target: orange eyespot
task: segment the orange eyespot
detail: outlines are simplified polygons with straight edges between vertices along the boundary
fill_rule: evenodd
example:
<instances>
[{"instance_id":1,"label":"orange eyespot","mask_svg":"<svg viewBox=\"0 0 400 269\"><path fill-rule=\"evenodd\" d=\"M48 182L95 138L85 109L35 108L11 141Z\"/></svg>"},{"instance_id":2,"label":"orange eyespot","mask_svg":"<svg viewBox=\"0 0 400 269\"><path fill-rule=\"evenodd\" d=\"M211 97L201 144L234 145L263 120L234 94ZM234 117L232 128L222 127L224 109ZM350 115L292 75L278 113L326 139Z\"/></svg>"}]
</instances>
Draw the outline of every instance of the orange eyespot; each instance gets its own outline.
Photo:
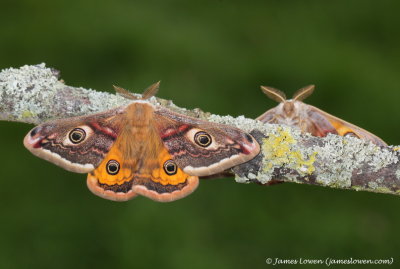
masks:
<instances>
[{"instance_id":1,"label":"orange eyespot","mask_svg":"<svg viewBox=\"0 0 400 269\"><path fill-rule=\"evenodd\" d=\"M177 172L177 168L178 170L176 163L172 160L167 160L164 164L163 166L164 170L166 173L166 174L171 175L175 175Z\"/></svg>"},{"instance_id":2,"label":"orange eyespot","mask_svg":"<svg viewBox=\"0 0 400 269\"><path fill-rule=\"evenodd\" d=\"M119 162L118 162L115 160L109 160L106 165L107 173L111 175L115 175L118 174L119 170L120 170L120 166Z\"/></svg>"}]
</instances>

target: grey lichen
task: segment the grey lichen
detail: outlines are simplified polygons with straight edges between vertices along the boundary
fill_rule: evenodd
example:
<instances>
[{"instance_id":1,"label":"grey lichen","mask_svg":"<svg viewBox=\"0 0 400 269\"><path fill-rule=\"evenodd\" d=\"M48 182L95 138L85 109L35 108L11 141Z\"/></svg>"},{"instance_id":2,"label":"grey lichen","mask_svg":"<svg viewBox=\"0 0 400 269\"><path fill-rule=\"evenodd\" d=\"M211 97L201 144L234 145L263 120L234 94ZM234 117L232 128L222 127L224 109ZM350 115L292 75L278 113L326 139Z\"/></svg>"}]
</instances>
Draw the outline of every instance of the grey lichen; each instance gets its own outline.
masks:
<instances>
[{"instance_id":1,"label":"grey lichen","mask_svg":"<svg viewBox=\"0 0 400 269\"><path fill-rule=\"evenodd\" d=\"M335 188L360 190L387 193L398 194L400 188L399 171L399 154L390 147L382 148L370 142L351 137L342 137L334 135L329 135L324 138L317 138L294 131L287 127L280 126L276 127L269 127L268 136L263 142L263 153L264 157L256 181L267 185L270 181L278 179L281 181L314 184ZM254 181L244 173L245 177L239 171L238 182L249 182Z\"/></svg>"},{"instance_id":2,"label":"grey lichen","mask_svg":"<svg viewBox=\"0 0 400 269\"><path fill-rule=\"evenodd\" d=\"M40 92L40 88L44 87L54 88L57 83L57 78L52 73L50 69L46 70L48 72L41 72L46 67L42 64L33 69L31 66L24 66L18 69L14 69L12 68L4 70L0 73L0 88L1 92L0 99L0 110L4 119L17 120L24 120L28 118L33 118L37 115L46 112L46 104L44 105L37 102L31 102L36 98L40 98L44 104L53 97L50 91Z\"/></svg>"},{"instance_id":3,"label":"grey lichen","mask_svg":"<svg viewBox=\"0 0 400 269\"><path fill-rule=\"evenodd\" d=\"M119 96L87 89L67 86L61 81L57 77L58 72L50 68L46 68L45 64L41 64L34 66L24 66L17 69L11 68L0 71L0 118L4 120L17 121L31 123L39 123L50 119L87 114L109 109L128 102L127 100Z\"/></svg>"},{"instance_id":4,"label":"grey lichen","mask_svg":"<svg viewBox=\"0 0 400 269\"><path fill-rule=\"evenodd\" d=\"M353 184L352 178L354 173L361 174L365 173L366 168L370 172L375 173L393 164L398 164L398 159L396 153L385 148L381 148L370 142L367 142L356 138L350 137L343 138L335 135L330 135L323 139L324 143L323 146L317 146L313 149L318 152L318 157L319 164L316 168L316 182L333 187L346 188L350 188ZM379 185L378 182L368 182L369 189L374 189ZM382 181L380 177L376 180ZM365 175L367 178L368 174Z\"/></svg>"},{"instance_id":5,"label":"grey lichen","mask_svg":"<svg viewBox=\"0 0 400 269\"><path fill-rule=\"evenodd\" d=\"M248 162L233 168L237 182L243 183L256 182L262 184L269 184L275 181L293 182L318 185L336 188L360 190L396 194L400 194L400 180L399 147L379 147L371 143L356 138L331 135L324 138L319 138L304 134L295 129L284 126L265 124L258 121L241 116L236 118L229 116L222 116L206 113L198 109L190 110L178 107L170 101L152 97L150 101L157 105L161 105L180 113L214 122L234 126L247 132L251 132L260 144L262 150L259 156ZM47 120L88 114L106 110L119 106L127 104L131 101L118 95L65 85L58 77L59 72L40 64L35 66L27 66L2 70L0 74L0 119L5 120L39 124Z\"/></svg>"}]
</instances>

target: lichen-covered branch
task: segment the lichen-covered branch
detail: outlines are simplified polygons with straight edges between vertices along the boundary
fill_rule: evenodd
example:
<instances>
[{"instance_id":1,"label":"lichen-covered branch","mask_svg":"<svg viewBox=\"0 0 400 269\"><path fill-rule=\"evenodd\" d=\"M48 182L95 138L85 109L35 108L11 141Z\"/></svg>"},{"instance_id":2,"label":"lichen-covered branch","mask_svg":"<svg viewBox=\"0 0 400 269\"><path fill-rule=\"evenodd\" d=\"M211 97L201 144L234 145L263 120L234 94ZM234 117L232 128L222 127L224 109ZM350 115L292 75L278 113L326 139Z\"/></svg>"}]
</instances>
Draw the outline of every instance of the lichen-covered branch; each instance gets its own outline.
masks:
<instances>
[{"instance_id":1,"label":"lichen-covered branch","mask_svg":"<svg viewBox=\"0 0 400 269\"><path fill-rule=\"evenodd\" d=\"M63 81L59 79L59 71L51 68L46 68L44 64L33 66L24 66L17 69L11 68L0 71L0 120L16 121L21 122L38 124L48 120L89 114L107 110L119 106L129 103L131 101L119 95L87 89L65 85ZM151 98L150 101L154 103L159 103L173 110L194 116L201 117L206 114L197 109L192 111L179 108L170 101L164 100L157 98Z\"/></svg>"},{"instance_id":2,"label":"lichen-covered branch","mask_svg":"<svg viewBox=\"0 0 400 269\"><path fill-rule=\"evenodd\" d=\"M251 161L238 166L232 169L236 176L236 181L244 183L253 182L263 184L268 184L274 181L292 182L318 185L335 188L360 190L400 195L400 167L398 147L379 147L371 143L351 137L343 137L331 135L325 138L314 137L285 126L264 124L258 121L242 117L219 116L197 110L187 110L183 108L176 107L172 102L152 97L150 101L167 107L180 113L205 119L209 121L235 126L253 134L261 145L262 151L260 155ZM16 69L7 69L0 72L0 120L4 120L38 124L47 120L94 113L129 103L130 101L118 95L65 85L58 77L58 71L48 68L43 64L35 66L26 66Z\"/></svg>"}]
</instances>

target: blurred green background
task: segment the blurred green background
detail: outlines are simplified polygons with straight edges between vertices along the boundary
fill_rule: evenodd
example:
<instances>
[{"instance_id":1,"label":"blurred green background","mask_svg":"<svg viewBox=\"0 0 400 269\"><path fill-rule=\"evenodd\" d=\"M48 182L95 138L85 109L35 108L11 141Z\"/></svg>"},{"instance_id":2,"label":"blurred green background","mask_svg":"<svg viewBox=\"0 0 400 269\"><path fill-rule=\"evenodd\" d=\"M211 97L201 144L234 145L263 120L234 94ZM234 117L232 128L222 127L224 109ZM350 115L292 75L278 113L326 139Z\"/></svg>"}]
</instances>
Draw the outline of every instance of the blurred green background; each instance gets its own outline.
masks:
<instances>
[{"instance_id":1,"label":"blurred green background","mask_svg":"<svg viewBox=\"0 0 400 269\"><path fill-rule=\"evenodd\" d=\"M158 97L174 100L177 105L189 108L197 107L217 114L244 115L254 118L276 104L261 93L259 85L264 84L284 90L290 96L301 86L316 84L316 92L305 101L371 131L391 144L400 144L399 86L400 82L400 1L216 1L212 0L196 1L40 1L3 1L0 10L0 69L44 62L50 67L57 68L68 85L111 91L113 83L139 93L154 81L163 80ZM1 164L0 213L0 268L267 268L265 258L393 258L399 266L400 197L293 184L282 184L270 187L239 184L230 179L203 181L196 192L182 200L167 204L157 203L142 197L122 204L99 199L87 190L84 175L67 172L34 156L22 147L22 139L32 126L26 124L1 122Z\"/></svg>"}]
</instances>

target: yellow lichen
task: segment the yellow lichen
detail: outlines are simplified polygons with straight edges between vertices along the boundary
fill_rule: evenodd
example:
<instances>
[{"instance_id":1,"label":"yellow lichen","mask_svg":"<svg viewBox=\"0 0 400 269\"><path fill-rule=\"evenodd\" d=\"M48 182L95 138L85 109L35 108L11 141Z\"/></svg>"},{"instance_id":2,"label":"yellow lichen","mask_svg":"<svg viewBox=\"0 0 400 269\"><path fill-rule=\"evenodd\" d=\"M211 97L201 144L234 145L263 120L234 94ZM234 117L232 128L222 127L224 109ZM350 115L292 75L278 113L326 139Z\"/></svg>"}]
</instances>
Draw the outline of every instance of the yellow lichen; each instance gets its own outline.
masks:
<instances>
[{"instance_id":1,"label":"yellow lichen","mask_svg":"<svg viewBox=\"0 0 400 269\"><path fill-rule=\"evenodd\" d=\"M35 114L30 111L26 110L22 112L21 117L22 118L29 118L33 116L35 116L33 115Z\"/></svg>"},{"instance_id":2,"label":"yellow lichen","mask_svg":"<svg viewBox=\"0 0 400 269\"><path fill-rule=\"evenodd\" d=\"M277 130L277 135L271 135L263 140L263 153L264 153L266 162L264 166L264 171L266 172L270 171L274 167L285 167L296 170L302 175L312 174L315 170L314 163L316 158L317 152L313 152L308 159L304 156L302 152L298 150L294 150L293 147L297 142L292 135L287 129L279 128Z\"/></svg>"},{"instance_id":3,"label":"yellow lichen","mask_svg":"<svg viewBox=\"0 0 400 269\"><path fill-rule=\"evenodd\" d=\"M304 172L307 174L311 174L315 171L315 167L313 165L316 160L316 158L317 152L313 152L309 157L309 159L307 160L304 159L302 155L300 157L302 161L302 166L306 168L308 170Z\"/></svg>"}]
</instances>

